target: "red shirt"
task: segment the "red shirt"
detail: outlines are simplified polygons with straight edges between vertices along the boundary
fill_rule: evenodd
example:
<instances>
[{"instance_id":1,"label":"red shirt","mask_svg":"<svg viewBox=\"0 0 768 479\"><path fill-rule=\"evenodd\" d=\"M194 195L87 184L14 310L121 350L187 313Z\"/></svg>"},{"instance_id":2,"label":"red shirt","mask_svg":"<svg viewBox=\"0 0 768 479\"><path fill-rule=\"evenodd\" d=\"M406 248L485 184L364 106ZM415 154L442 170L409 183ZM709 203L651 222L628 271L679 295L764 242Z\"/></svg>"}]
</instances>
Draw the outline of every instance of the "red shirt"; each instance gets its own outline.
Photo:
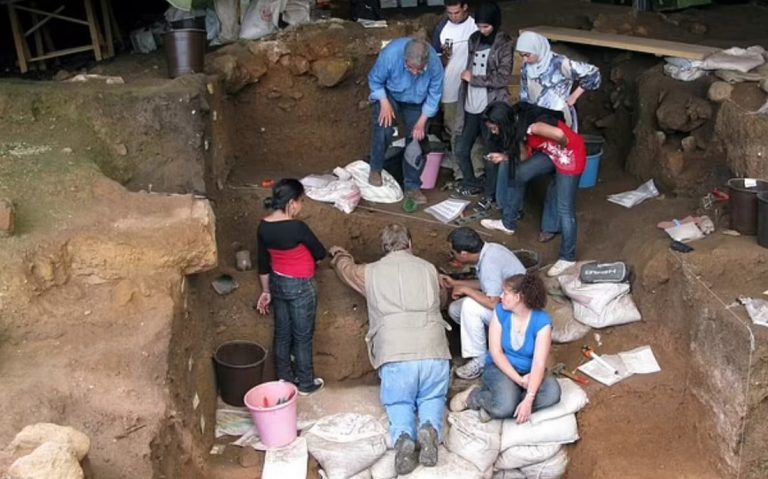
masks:
<instances>
[{"instance_id":1,"label":"red shirt","mask_svg":"<svg viewBox=\"0 0 768 479\"><path fill-rule=\"evenodd\" d=\"M566 135L568 143L565 147L560 146L556 141L536 135L529 135L527 139L527 145L530 153L541 152L549 156L559 173L569 176L577 176L582 174L586 166L586 146L583 137L571 129L563 122L559 121L558 126Z\"/></svg>"}]
</instances>

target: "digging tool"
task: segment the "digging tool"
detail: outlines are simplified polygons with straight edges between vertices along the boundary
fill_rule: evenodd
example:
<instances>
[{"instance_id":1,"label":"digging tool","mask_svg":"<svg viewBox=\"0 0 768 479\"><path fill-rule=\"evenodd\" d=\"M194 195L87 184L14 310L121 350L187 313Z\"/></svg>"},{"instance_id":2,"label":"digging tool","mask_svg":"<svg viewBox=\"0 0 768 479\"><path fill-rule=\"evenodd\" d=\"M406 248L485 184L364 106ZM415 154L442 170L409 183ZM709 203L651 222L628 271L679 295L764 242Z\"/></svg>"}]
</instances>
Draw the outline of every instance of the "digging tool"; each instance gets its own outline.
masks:
<instances>
[{"instance_id":1,"label":"digging tool","mask_svg":"<svg viewBox=\"0 0 768 479\"><path fill-rule=\"evenodd\" d=\"M619 372L612 366L603 359L588 346L586 345L582 347L582 352L584 356L590 359L594 359L597 363L611 371L616 375L619 375Z\"/></svg>"},{"instance_id":2,"label":"digging tool","mask_svg":"<svg viewBox=\"0 0 768 479\"><path fill-rule=\"evenodd\" d=\"M578 375L570 371L568 371L564 363L557 363L552 369L552 373L557 376L565 377L583 385L588 385L589 381L584 377Z\"/></svg>"}]
</instances>

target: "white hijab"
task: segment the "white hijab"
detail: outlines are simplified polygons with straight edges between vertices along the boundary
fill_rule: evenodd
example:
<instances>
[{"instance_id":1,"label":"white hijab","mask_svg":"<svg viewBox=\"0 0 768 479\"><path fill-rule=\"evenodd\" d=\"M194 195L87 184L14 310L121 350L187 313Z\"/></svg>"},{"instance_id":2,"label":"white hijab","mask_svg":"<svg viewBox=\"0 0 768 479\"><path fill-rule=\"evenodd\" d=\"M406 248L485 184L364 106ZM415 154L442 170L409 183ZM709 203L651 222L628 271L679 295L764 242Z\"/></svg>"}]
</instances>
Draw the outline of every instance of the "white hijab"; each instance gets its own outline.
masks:
<instances>
[{"instance_id":1,"label":"white hijab","mask_svg":"<svg viewBox=\"0 0 768 479\"><path fill-rule=\"evenodd\" d=\"M524 67L528 76L532 78L537 78L543 74L548 68L553 56L549 41L543 36L537 33L529 31L525 31L519 36L516 46L516 51L532 54L538 56L538 62L534 64L526 63Z\"/></svg>"}]
</instances>

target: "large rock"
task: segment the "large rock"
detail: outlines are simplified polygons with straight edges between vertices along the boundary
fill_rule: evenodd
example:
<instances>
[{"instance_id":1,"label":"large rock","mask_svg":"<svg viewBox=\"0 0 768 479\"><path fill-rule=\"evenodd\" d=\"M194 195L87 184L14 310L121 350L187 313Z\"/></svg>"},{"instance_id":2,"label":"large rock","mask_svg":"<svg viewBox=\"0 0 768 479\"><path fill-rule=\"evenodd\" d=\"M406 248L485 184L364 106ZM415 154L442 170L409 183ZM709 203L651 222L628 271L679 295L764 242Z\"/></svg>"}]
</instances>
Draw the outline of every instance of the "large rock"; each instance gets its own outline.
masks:
<instances>
[{"instance_id":1,"label":"large rock","mask_svg":"<svg viewBox=\"0 0 768 479\"><path fill-rule=\"evenodd\" d=\"M312 63L312 73L317 77L319 85L326 87L332 87L337 85L343 81L351 69L352 64L349 60L338 58L323 58Z\"/></svg>"},{"instance_id":2,"label":"large rock","mask_svg":"<svg viewBox=\"0 0 768 479\"><path fill-rule=\"evenodd\" d=\"M682 91L676 91L665 95L659 107L656 112L656 117L659 125L663 130L668 131L690 132L701 126L713 116L713 112L711 104L703 98L697 97Z\"/></svg>"},{"instance_id":3,"label":"large rock","mask_svg":"<svg viewBox=\"0 0 768 479\"><path fill-rule=\"evenodd\" d=\"M236 93L244 87L249 84L257 82L261 77L267 73L267 64L260 58L246 52L242 54L227 53L219 55L211 59L206 65L206 73L212 74L221 75L226 91L231 94Z\"/></svg>"},{"instance_id":4,"label":"large rock","mask_svg":"<svg viewBox=\"0 0 768 479\"><path fill-rule=\"evenodd\" d=\"M62 445L68 447L75 455L78 460L82 460L88 453L90 446L90 441L87 435L73 428L50 423L39 423L27 426L20 432L16 436L10 445L16 455L25 455L30 453L45 443L53 443Z\"/></svg>"},{"instance_id":5,"label":"large rock","mask_svg":"<svg viewBox=\"0 0 768 479\"><path fill-rule=\"evenodd\" d=\"M35 449L32 453L17 460L12 464L7 473L8 479L84 479L84 474L74 451L68 445L51 442L47 442Z\"/></svg>"},{"instance_id":6,"label":"large rock","mask_svg":"<svg viewBox=\"0 0 768 479\"><path fill-rule=\"evenodd\" d=\"M7 237L13 235L15 227L15 209L13 204L10 200L4 199L0 199L0 237Z\"/></svg>"}]
</instances>

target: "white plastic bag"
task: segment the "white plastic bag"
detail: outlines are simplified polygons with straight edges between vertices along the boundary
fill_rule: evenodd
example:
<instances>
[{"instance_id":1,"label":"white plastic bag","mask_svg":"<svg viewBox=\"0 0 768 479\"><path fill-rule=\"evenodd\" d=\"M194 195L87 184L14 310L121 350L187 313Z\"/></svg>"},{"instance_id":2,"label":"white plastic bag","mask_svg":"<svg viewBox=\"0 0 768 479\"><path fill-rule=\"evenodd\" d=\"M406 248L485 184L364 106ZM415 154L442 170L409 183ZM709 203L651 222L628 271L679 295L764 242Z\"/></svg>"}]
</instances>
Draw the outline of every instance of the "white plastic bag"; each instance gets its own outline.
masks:
<instances>
[{"instance_id":1,"label":"white plastic bag","mask_svg":"<svg viewBox=\"0 0 768 479\"><path fill-rule=\"evenodd\" d=\"M478 411L468 410L460 413L451 413L448 417L449 428L444 441L447 449L473 464L480 471L485 471L492 467L498 456L501 445L501 421L495 420L484 423L480 422Z\"/></svg>"},{"instance_id":2,"label":"white plastic bag","mask_svg":"<svg viewBox=\"0 0 768 479\"><path fill-rule=\"evenodd\" d=\"M744 305L750 318L752 319L753 323L764 326L768 326L768 301L761 299L757 299L746 297L739 297L739 301Z\"/></svg>"},{"instance_id":3,"label":"white plastic bag","mask_svg":"<svg viewBox=\"0 0 768 479\"><path fill-rule=\"evenodd\" d=\"M561 378L557 380L561 390L561 397L559 402L552 406L537 411L532 414L530 420L534 424L538 424L550 420L577 413L587 405L589 401L586 392L578 385L570 379Z\"/></svg>"},{"instance_id":4,"label":"white plastic bag","mask_svg":"<svg viewBox=\"0 0 768 479\"><path fill-rule=\"evenodd\" d=\"M316 459L329 479L347 479L371 467L387 451L386 440L387 432L373 416L350 413L344 413L325 417L321 419L308 431L303 435L306 439L310 454Z\"/></svg>"},{"instance_id":5,"label":"white plastic bag","mask_svg":"<svg viewBox=\"0 0 768 479\"><path fill-rule=\"evenodd\" d=\"M551 458L560 451L564 446L557 444L555 445L514 446L507 449L500 454L494 466L495 469L506 470L518 469L545 461Z\"/></svg>"},{"instance_id":6,"label":"white plastic bag","mask_svg":"<svg viewBox=\"0 0 768 479\"><path fill-rule=\"evenodd\" d=\"M579 440L577 421L574 413L561 417L540 422L535 424L530 421L518 425L514 419L503 420L501 440L501 450L505 450L514 446L539 445L568 444Z\"/></svg>"},{"instance_id":7,"label":"white plastic bag","mask_svg":"<svg viewBox=\"0 0 768 479\"><path fill-rule=\"evenodd\" d=\"M521 470L527 479L561 479L566 471L568 463L568 456L565 448L561 448L554 456L541 463L521 468Z\"/></svg>"},{"instance_id":8,"label":"white plastic bag","mask_svg":"<svg viewBox=\"0 0 768 479\"><path fill-rule=\"evenodd\" d=\"M280 14L285 8L285 0L256 0L250 4L243 18L239 35L241 39L257 39L265 36L277 32Z\"/></svg>"},{"instance_id":9,"label":"white plastic bag","mask_svg":"<svg viewBox=\"0 0 768 479\"><path fill-rule=\"evenodd\" d=\"M609 195L608 197L608 201L625 207L630 208L648 199L659 196L659 193L652 179L651 179L636 189L631 191Z\"/></svg>"}]
</instances>

